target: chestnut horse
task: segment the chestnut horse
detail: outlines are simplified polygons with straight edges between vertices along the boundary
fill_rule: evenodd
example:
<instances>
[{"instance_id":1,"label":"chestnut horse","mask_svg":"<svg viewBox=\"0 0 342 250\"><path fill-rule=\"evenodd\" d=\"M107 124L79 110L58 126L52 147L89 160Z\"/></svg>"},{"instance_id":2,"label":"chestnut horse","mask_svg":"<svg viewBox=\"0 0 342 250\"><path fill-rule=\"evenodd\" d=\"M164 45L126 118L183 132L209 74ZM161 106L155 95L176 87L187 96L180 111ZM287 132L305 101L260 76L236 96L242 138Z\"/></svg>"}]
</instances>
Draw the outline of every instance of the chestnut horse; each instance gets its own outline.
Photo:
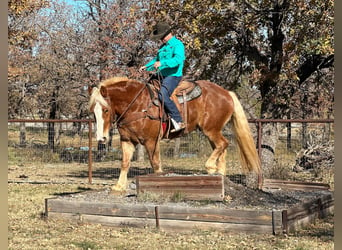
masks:
<instances>
[{"instance_id":1,"label":"chestnut horse","mask_svg":"<svg viewBox=\"0 0 342 250\"><path fill-rule=\"evenodd\" d=\"M90 98L89 105L90 112L94 112L96 121L96 133L97 141L104 142L108 139L111 126L116 123L120 136L120 140L123 154L122 159L120 175L117 183L112 189L119 192L125 191L127 186L127 176L130 166L130 162L137 144L141 144L145 146L151 165L155 173L162 172L160 157L160 141L163 135L162 123L160 117L160 108L153 104L146 84L124 77L114 77L102 82L96 87L89 87ZM202 95L195 99L187 102L187 118L186 131L190 132L198 128L207 136L213 149L212 153L205 164L208 174L217 174L226 175L226 150L228 146L228 140L223 136L222 131L227 122L232 120L232 125L240 153L241 165L244 170L261 173L260 160L257 153L255 144L243 109L234 92L228 91L216 84L205 80L199 80L195 82L202 88Z\"/></svg>"}]
</instances>

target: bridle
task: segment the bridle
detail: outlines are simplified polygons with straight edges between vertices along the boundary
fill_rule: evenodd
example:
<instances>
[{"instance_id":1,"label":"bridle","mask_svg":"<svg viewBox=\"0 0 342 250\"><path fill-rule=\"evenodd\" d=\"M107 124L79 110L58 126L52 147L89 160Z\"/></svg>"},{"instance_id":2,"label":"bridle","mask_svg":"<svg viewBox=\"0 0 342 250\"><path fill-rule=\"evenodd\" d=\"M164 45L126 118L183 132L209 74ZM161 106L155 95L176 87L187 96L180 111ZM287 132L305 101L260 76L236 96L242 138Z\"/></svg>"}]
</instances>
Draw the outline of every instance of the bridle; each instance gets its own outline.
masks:
<instances>
[{"instance_id":1,"label":"bridle","mask_svg":"<svg viewBox=\"0 0 342 250\"><path fill-rule=\"evenodd\" d=\"M142 93L147 86L147 84L144 84L144 85L135 96L127 106L125 110L122 112L118 118L114 119L115 114L111 109L111 118L110 122L112 125L113 126L118 125L116 126L120 127L123 125L129 123L126 121L125 123L124 117L129 110L138 98ZM131 121L147 117L149 116L146 114L137 115L137 117ZM109 105L110 108L111 106L111 101L109 97L106 97L104 98ZM145 111L144 113L146 113Z\"/></svg>"},{"instance_id":2,"label":"bridle","mask_svg":"<svg viewBox=\"0 0 342 250\"><path fill-rule=\"evenodd\" d=\"M135 102L140 95L141 95L145 88L147 88L147 84L144 84L144 85L139 91L128 105L127 107L117 119L114 119L114 114L111 109L111 119L110 123L114 126L116 125L119 127L121 127L123 125L136 120L148 117L151 119L155 119L155 117L153 117L147 114L147 110L143 110L144 112L144 114L137 114L136 117L135 117L128 122L123 123L124 120L123 119L124 115L128 112L131 107ZM159 70L153 74L152 75L148 81L149 83L151 79L152 79L154 75L156 75L159 82L162 82L163 78ZM107 97L103 99L105 99L111 108L110 102L111 104L111 101L109 97ZM162 118L160 117L159 117L160 119ZM163 102L162 105L163 107Z\"/></svg>"},{"instance_id":3,"label":"bridle","mask_svg":"<svg viewBox=\"0 0 342 250\"><path fill-rule=\"evenodd\" d=\"M130 118L132 119L126 119L125 121L124 117L126 114L142 93L148 86L149 85L145 84L144 85L130 102L127 106L126 108L120 115L117 119L114 119L115 114L112 109L111 106L111 101L109 97L108 96L104 98L108 104L109 105L111 114L110 121L111 126L113 126L117 125L118 128L128 124L131 122L141 119L146 118L157 120L160 120L160 123L162 123L162 115L163 103L159 113L159 117L154 117L148 114L147 112L150 107L152 107L152 100L147 110L141 110L143 111L136 114L135 114ZM158 73L158 78L161 82L161 77L163 77L159 74ZM160 134L161 128L161 126L159 126L159 133L157 134ZM156 144L158 140L157 138L156 142ZM128 129L130 130L129 126Z\"/></svg>"}]
</instances>

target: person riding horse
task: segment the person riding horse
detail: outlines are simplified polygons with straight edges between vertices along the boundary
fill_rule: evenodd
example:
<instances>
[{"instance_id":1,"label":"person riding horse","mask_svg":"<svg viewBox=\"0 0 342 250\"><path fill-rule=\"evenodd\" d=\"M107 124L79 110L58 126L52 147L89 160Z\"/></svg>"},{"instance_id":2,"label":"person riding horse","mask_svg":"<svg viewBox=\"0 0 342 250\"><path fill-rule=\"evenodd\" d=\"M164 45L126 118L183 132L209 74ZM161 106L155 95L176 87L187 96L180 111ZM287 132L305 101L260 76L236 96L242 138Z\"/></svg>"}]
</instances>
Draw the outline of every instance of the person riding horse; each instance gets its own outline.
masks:
<instances>
[{"instance_id":1,"label":"person riding horse","mask_svg":"<svg viewBox=\"0 0 342 250\"><path fill-rule=\"evenodd\" d=\"M178 85L182 78L185 58L185 48L183 43L172 34L172 28L166 23L162 22L155 25L151 37L154 40L161 40L163 44L160 47L156 56L150 61L139 69L141 71L145 70L150 71L157 70L162 82L158 96L160 101L164 103L165 110L170 116L174 129L170 132L176 132L185 128L185 125L178 109L175 104L170 98L173 92Z\"/></svg>"}]
</instances>

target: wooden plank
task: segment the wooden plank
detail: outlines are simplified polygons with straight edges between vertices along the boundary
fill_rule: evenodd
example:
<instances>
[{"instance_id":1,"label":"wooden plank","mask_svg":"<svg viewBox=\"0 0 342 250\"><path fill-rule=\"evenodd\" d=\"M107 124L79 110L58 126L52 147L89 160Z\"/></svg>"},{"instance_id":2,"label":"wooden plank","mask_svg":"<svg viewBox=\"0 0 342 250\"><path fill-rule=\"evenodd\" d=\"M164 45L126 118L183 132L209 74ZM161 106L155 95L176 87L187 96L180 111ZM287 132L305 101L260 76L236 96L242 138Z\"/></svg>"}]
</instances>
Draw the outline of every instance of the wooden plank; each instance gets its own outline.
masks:
<instances>
[{"instance_id":1,"label":"wooden plank","mask_svg":"<svg viewBox=\"0 0 342 250\"><path fill-rule=\"evenodd\" d=\"M305 226L306 226L314 222L319 217L317 213L312 213L314 214L310 214L305 217L301 218L298 218L294 220L289 221L288 224L288 232L293 232L297 231ZM331 214L333 211L333 207L330 207L326 209L325 208L323 212L327 215L327 214Z\"/></svg>"},{"instance_id":2,"label":"wooden plank","mask_svg":"<svg viewBox=\"0 0 342 250\"><path fill-rule=\"evenodd\" d=\"M213 222L193 221L171 220L162 220L160 223L160 228L166 231L167 230L187 231L198 230L215 230L227 232L244 233L272 233L272 225L263 225L247 224L225 223Z\"/></svg>"},{"instance_id":3,"label":"wooden plank","mask_svg":"<svg viewBox=\"0 0 342 250\"><path fill-rule=\"evenodd\" d=\"M313 222L316 218L324 218L333 211L334 203L333 195L329 194L322 197L306 203L287 209L287 221L283 223L285 223L287 227L286 231L293 232L306 225Z\"/></svg>"},{"instance_id":4,"label":"wooden plank","mask_svg":"<svg viewBox=\"0 0 342 250\"><path fill-rule=\"evenodd\" d=\"M321 183L308 182L296 181L290 181L274 179L264 179L263 188L266 189L280 189L299 190L329 190L330 188L329 184Z\"/></svg>"},{"instance_id":5,"label":"wooden plank","mask_svg":"<svg viewBox=\"0 0 342 250\"><path fill-rule=\"evenodd\" d=\"M163 231L167 231L190 232L194 230L215 230L219 231L241 233L239 232L252 233L272 233L272 225L239 224L233 223L208 222L196 221L170 220L164 219L160 221L159 229ZM78 215L67 213L63 213L51 212L48 218L57 219L67 219L75 222L90 223L101 224L101 225L117 227L126 227L147 228L145 227L156 228L156 222L154 219L144 218L118 217L113 217L94 215Z\"/></svg>"},{"instance_id":6,"label":"wooden plank","mask_svg":"<svg viewBox=\"0 0 342 250\"><path fill-rule=\"evenodd\" d=\"M283 234L283 228L282 215L282 211L274 210L273 212L272 210L273 216L272 223L273 221L272 228L272 234Z\"/></svg>"},{"instance_id":7,"label":"wooden plank","mask_svg":"<svg viewBox=\"0 0 342 250\"><path fill-rule=\"evenodd\" d=\"M191 186L198 186L199 188L204 187L210 187L212 186L220 189L223 178L222 176L150 176L146 175L148 176L138 176L137 179L139 183L139 185L143 187L146 186L158 186L162 185L164 187L169 187L167 186L174 187L176 183L177 185L186 187Z\"/></svg>"},{"instance_id":8,"label":"wooden plank","mask_svg":"<svg viewBox=\"0 0 342 250\"><path fill-rule=\"evenodd\" d=\"M272 225L272 215L270 211L264 210L240 210L230 209L208 208L196 208L176 206L161 205L158 206L159 216L160 219L168 219L190 221L224 222L232 223L262 225ZM88 202L71 201L56 199L48 199L47 204L47 214L54 212L77 214L84 214L108 216L128 217L145 218L155 218L155 205L127 204Z\"/></svg>"},{"instance_id":9,"label":"wooden plank","mask_svg":"<svg viewBox=\"0 0 342 250\"><path fill-rule=\"evenodd\" d=\"M162 190L158 188L148 188L147 190L145 189L139 192L138 196L139 195L146 193L153 193L158 194L162 196L169 196L172 200L172 197L179 197L183 200L194 200L198 201L202 200L213 201L222 201L224 197L221 193L221 191L217 192L213 192L216 190L208 190L188 189L184 189L180 190L176 189L162 189Z\"/></svg>"},{"instance_id":10,"label":"wooden plank","mask_svg":"<svg viewBox=\"0 0 342 250\"><path fill-rule=\"evenodd\" d=\"M132 204L110 203L88 202L79 201L75 201L56 199L49 199L47 203L48 215L52 212L72 213L83 214L88 214L108 216L136 217L139 218L149 217L154 218L154 206L150 205L138 204Z\"/></svg>"},{"instance_id":11,"label":"wooden plank","mask_svg":"<svg viewBox=\"0 0 342 250\"><path fill-rule=\"evenodd\" d=\"M57 219L68 220L75 222L92 223L99 224L107 226L126 227L131 227L144 228L148 226L151 227L155 227L155 220L151 219L144 218L126 217L117 217L97 215L80 214L76 214L56 212L52 212L49 214L49 218L53 219Z\"/></svg>"},{"instance_id":12,"label":"wooden plank","mask_svg":"<svg viewBox=\"0 0 342 250\"><path fill-rule=\"evenodd\" d=\"M188 200L207 200L222 201L224 197L224 181L223 176L162 176L148 175L146 176L140 176L136 177L137 191L138 195L143 193L150 192L154 193L171 195L174 194L180 194L183 199Z\"/></svg>"},{"instance_id":13,"label":"wooden plank","mask_svg":"<svg viewBox=\"0 0 342 250\"><path fill-rule=\"evenodd\" d=\"M330 207L334 205L333 196L330 194L326 195L321 197L322 198L315 199L309 202L304 203L287 209L287 216L289 221L302 218L310 214L321 211L322 210Z\"/></svg>"},{"instance_id":14,"label":"wooden plank","mask_svg":"<svg viewBox=\"0 0 342 250\"><path fill-rule=\"evenodd\" d=\"M279 183L292 184L290 183L297 184L309 185L318 186L330 186L327 184L318 182L314 182L298 181L287 180L275 179L269 179L265 178L264 181L266 183Z\"/></svg>"},{"instance_id":15,"label":"wooden plank","mask_svg":"<svg viewBox=\"0 0 342 250\"><path fill-rule=\"evenodd\" d=\"M253 224L272 225L272 215L270 211L266 211L260 210L261 211L249 210L221 209L217 208L191 208L171 206L159 206L159 217L164 219L172 219L188 221L197 221L218 222L222 222L244 224Z\"/></svg>"}]
</instances>

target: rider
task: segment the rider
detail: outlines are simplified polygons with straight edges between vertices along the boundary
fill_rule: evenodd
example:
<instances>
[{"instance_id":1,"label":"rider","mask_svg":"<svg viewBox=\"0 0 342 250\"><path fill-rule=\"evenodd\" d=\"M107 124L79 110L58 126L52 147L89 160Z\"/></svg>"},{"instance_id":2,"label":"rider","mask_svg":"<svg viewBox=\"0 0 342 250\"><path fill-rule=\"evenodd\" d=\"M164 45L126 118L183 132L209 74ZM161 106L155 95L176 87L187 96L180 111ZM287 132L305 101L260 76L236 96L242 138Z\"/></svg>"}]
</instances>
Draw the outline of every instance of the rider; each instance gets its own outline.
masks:
<instances>
[{"instance_id":1,"label":"rider","mask_svg":"<svg viewBox=\"0 0 342 250\"><path fill-rule=\"evenodd\" d=\"M172 34L171 27L166 23L162 22L155 25L151 37L154 40L161 40L163 44L160 47L155 58L139 69L150 71L157 70L161 76L162 80L160 91L158 96L160 101L163 100L166 111L170 116L174 129L170 132L175 132L185 128L182 118L174 102L170 98L173 92L178 85L182 78L185 58L185 51L184 44Z\"/></svg>"}]
</instances>

